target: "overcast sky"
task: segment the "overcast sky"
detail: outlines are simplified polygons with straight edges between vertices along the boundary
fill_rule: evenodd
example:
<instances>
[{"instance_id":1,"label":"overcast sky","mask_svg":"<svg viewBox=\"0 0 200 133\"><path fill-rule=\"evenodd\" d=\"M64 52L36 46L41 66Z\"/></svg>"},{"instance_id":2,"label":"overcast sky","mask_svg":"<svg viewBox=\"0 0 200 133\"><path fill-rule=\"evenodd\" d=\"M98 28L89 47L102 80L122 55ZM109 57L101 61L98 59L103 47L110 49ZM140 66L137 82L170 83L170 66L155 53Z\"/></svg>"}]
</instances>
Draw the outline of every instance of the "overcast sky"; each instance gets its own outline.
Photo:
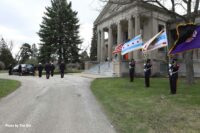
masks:
<instances>
[{"instance_id":1,"label":"overcast sky","mask_svg":"<svg viewBox=\"0 0 200 133\"><path fill-rule=\"evenodd\" d=\"M0 0L0 38L2 37L8 42L12 40L14 44L13 53L16 54L21 44L26 43L24 42L31 44L35 43L39 43L39 38L36 32L38 32L40 27L39 28L39 24L41 24L42 20L42 16L44 16L45 8L45 7L50 6L50 0ZM80 35L84 42L83 43L83 48L85 48L90 44L92 35L92 29L94 20L95 20L99 13L96 9L99 8L99 4L98 0L71 0L72 2L72 9L78 11L78 17L80 21L81 28L80 29Z\"/></svg>"}]
</instances>

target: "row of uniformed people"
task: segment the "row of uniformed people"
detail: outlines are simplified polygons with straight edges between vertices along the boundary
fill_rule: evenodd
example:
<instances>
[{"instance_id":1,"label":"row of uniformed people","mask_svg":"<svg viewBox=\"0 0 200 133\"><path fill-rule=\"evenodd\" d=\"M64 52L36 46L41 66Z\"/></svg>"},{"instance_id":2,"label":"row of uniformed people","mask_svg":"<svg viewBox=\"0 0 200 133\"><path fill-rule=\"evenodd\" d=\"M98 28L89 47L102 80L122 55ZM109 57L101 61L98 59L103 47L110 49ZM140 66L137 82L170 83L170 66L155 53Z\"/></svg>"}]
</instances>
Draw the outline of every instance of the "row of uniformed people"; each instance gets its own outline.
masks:
<instances>
[{"instance_id":1,"label":"row of uniformed people","mask_svg":"<svg viewBox=\"0 0 200 133\"><path fill-rule=\"evenodd\" d=\"M54 74L55 67L53 63L46 63L44 67L44 68L46 72L46 77L48 80L51 74L52 78ZM64 76L65 65L64 62L61 62L61 64L59 66L61 77L62 79ZM42 77L43 66L40 62L38 65L38 76L41 77Z\"/></svg>"},{"instance_id":2,"label":"row of uniformed people","mask_svg":"<svg viewBox=\"0 0 200 133\"><path fill-rule=\"evenodd\" d=\"M176 90L177 86L178 75L179 65L177 64L177 60L175 59L173 59L171 63L169 65L169 76L170 86L171 94L176 94ZM150 59L147 59L145 64L144 65L144 69L145 85L146 87L150 87L150 83L151 69L152 66L151 61ZM134 81L135 67L135 63L134 59L130 59L132 60L129 63L129 70L130 82L133 82Z\"/></svg>"}]
</instances>

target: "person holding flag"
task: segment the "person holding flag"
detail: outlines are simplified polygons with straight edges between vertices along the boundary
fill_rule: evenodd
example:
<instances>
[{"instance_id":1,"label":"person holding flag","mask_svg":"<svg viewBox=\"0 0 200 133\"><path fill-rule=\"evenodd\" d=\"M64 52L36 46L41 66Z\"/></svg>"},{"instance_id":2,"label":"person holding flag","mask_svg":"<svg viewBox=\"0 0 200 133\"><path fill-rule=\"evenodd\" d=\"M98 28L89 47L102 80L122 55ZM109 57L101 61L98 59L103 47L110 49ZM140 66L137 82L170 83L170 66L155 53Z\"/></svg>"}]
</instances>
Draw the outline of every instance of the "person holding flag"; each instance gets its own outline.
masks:
<instances>
[{"instance_id":1,"label":"person holding flag","mask_svg":"<svg viewBox=\"0 0 200 133\"><path fill-rule=\"evenodd\" d=\"M145 81L145 85L146 87L150 87L150 81L151 71L152 63L151 65L151 60L149 59L147 59L145 64L144 65L144 71Z\"/></svg>"},{"instance_id":2,"label":"person holding flag","mask_svg":"<svg viewBox=\"0 0 200 133\"><path fill-rule=\"evenodd\" d=\"M168 43L166 31L164 28L163 30L162 30L149 40L144 44L142 50L145 56L148 52L149 52L160 48L168 46ZM144 68L145 82L145 86L148 87L150 86L150 81L151 71L152 63L151 65L151 60L149 59L147 59L145 65L144 63Z\"/></svg>"},{"instance_id":3,"label":"person holding flag","mask_svg":"<svg viewBox=\"0 0 200 133\"><path fill-rule=\"evenodd\" d=\"M177 86L178 75L179 65L177 63L177 59L173 59L171 64L169 64L169 74L170 86L171 94L176 94Z\"/></svg>"},{"instance_id":4,"label":"person holding flag","mask_svg":"<svg viewBox=\"0 0 200 133\"><path fill-rule=\"evenodd\" d=\"M174 44L168 52L169 56L174 55L185 52L196 49L200 48L200 26L193 23L187 23L185 24L181 24L177 25L176 29L177 37L177 38ZM170 86L171 92L172 94L176 94L177 84L178 77L178 73L179 65L176 64L176 61L175 59L173 63L174 65L171 66L172 75L170 77ZM173 74L174 73L176 74Z\"/></svg>"},{"instance_id":5,"label":"person holding flag","mask_svg":"<svg viewBox=\"0 0 200 133\"><path fill-rule=\"evenodd\" d=\"M133 82L134 81L135 67L135 63L134 59L131 59L130 63L129 61L129 72L130 78L130 82Z\"/></svg>"}]
</instances>

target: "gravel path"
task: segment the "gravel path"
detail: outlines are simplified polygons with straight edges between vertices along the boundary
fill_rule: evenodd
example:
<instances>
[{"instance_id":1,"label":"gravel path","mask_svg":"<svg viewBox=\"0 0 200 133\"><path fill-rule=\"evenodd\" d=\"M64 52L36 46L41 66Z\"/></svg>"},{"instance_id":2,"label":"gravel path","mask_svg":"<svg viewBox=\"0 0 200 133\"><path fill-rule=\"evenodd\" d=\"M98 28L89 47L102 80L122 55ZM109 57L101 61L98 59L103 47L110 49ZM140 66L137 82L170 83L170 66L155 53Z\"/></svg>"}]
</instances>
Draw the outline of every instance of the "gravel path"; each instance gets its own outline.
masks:
<instances>
[{"instance_id":1,"label":"gravel path","mask_svg":"<svg viewBox=\"0 0 200 133\"><path fill-rule=\"evenodd\" d=\"M102 111L100 106L93 95L89 88L91 83L92 79L86 78L81 77L77 75L65 75L65 79L62 79L57 75L47 80L44 76L41 78L29 76L7 76L7 74L0 74L0 78L10 79L14 79L18 80L22 82L22 86L8 96L4 98L0 99L0 133L115 133L114 129Z\"/></svg>"}]
</instances>

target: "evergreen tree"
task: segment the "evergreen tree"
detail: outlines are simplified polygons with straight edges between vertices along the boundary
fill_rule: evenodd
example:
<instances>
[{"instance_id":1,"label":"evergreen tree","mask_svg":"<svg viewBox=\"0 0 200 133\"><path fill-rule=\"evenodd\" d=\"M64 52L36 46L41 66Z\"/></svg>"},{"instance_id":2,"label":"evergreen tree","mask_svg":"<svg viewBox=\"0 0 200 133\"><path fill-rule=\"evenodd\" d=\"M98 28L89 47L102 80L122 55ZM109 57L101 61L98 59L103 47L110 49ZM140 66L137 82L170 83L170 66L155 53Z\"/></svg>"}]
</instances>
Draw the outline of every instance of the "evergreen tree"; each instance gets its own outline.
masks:
<instances>
[{"instance_id":1,"label":"evergreen tree","mask_svg":"<svg viewBox=\"0 0 200 133\"><path fill-rule=\"evenodd\" d=\"M90 54L90 60L95 61L97 61L97 39L96 26L94 26L93 29L93 35L91 43Z\"/></svg>"},{"instance_id":2,"label":"evergreen tree","mask_svg":"<svg viewBox=\"0 0 200 133\"><path fill-rule=\"evenodd\" d=\"M7 45L7 44L3 38L2 38L0 42L0 62L3 62L5 66L6 70L8 68L9 64L14 64L15 62L15 61L10 50Z\"/></svg>"},{"instance_id":3,"label":"evergreen tree","mask_svg":"<svg viewBox=\"0 0 200 133\"><path fill-rule=\"evenodd\" d=\"M24 63L29 59L32 54L32 52L31 45L27 43L24 43L20 49L21 49L20 58L20 63Z\"/></svg>"},{"instance_id":4,"label":"evergreen tree","mask_svg":"<svg viewBox=\"0 0 200 133\"><path fill-rule=\"evenodd\" d=\"M43 16L43 21L41 25L40 26L40 30L38 33L41 39L41 44L39 56L39 60L43 62L48 61L50 61L52 57L56 54L58 57L59 63L63 59L66 63L71 62L78 62L79 60L79 55L78 53L80 49L78 47L79 44L82 43L79 36L79 21L77 17L77 12L73 11L71 8L71 2L68 3L66 0L51 0L51 7L47 7L46 10L44 18Z\"/></svg>"},{"instance_id":5,"label":"evergreen tree","mask_svg":"<svg viewBox=\"0 0 200 133\"><path fill-rule=\"evenodd\" d=\"M4 39L5 38L1 38L0 45L0 49L3 48L5 49L8 48L7 44Z\"/></svg>"}]
</instances>

